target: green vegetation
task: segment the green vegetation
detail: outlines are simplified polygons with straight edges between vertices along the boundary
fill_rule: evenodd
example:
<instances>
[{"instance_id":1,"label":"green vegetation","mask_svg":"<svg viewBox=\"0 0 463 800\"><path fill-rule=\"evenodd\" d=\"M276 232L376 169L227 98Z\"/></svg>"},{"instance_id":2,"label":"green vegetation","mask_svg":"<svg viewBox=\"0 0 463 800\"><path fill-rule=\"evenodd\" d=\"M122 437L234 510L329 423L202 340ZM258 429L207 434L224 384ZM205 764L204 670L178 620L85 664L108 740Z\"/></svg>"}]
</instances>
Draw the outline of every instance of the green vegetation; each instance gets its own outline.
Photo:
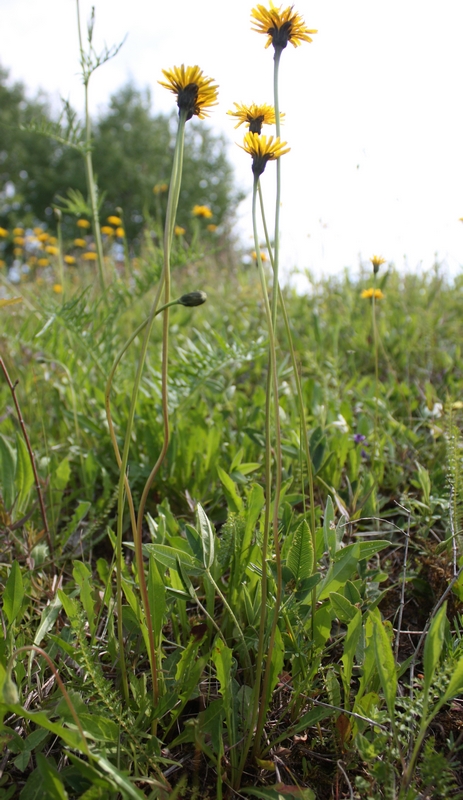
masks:
<instances>
[{"instance_id":1,"label":"green vegetation","mask_svg":"<svg viewBox=\"0 0 463 800\"><path fill-rule=\"evenodd\" d=\"M2 89L10 125L31 123L5 150L5 174L14 186L30 140L43 146L41 169L60 158L86 175L86 183L73 182L55 208L56 237L35 213L26 183L12 206L5 188L0 243L1 284L0 379L0 739L2 746L0 798L80 800L255 797L270 800L463 798L462 747L463 640L462 327L463 278L449 282L438 267L420 275L400 275L378 255L371 258L372 271L313 281L305 297L278 285L280 160L287 143L260 135L262 124L278 124L278 64L286 44L312 41L300 14L259 5L253 12L254 23L275 48L275 108L235 106L234 116L256 129L245 134L244 148L252 158L254 247L257 267L245 267L226 230L233 211L230 174L221 142L197 122L216 103L217 87L197 66L165 69L163 85L177 96L178 119L151 118L148 100L129 86L113 98L107 116L92 128L88 113L82 129L68 107L63 121L33 121L20 89ZM277 161L276 221L273 239L268 233L259 178L270 161ZM118 51L94 52L92 15L80 58L87 102L91 73ZM268 264L263 263L257 220L264 225Z\"/></svg>"}]
</instances>

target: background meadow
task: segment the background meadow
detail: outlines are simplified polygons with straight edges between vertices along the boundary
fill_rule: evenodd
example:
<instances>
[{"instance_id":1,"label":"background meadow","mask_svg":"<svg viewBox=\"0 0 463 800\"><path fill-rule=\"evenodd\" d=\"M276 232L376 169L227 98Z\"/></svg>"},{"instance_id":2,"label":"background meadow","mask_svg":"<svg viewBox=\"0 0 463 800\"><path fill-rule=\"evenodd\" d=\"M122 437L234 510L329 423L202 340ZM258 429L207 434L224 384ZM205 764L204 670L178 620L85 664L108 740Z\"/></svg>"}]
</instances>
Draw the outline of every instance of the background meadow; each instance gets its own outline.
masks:
<instances>
[{"instance_id":1,"label":"background meadow","mask_svg":"<svg viewBox=\"0 0 463 800\"><path fill-rule=\"evenodd\" d=\"M307 195L304 239L321 207L309 172L317 157L316 111L292 94L296 80L313 70L323 46L321 31L312 43L283 51L280 81L285 120L282 137L293 149L282 157L283 198L281 262L304 275L305 284L284 281L273 323L268 313L275 239L259 220L257 240L249 239L250 156L235 147L247 170L237 174L218 107L207 121L195 118L186 122L182 180L175 220L171 214L178 115L172 93L154 103L138 80L104 90L105 105L95 114L92 77L88 85L92 122L67 102L60 118L53 99L32 95L4 71L0 75L0 367L0 580L2 592L0 643L1 727L0 798L226 798L444 798L463 797L462 480L462 274L437 258L419 271L393 265L397 245L382 214L391 196L373 167L363 191L349 198L367 248L374 230L384 259L367 253L357 270L331 270L345 261L320 249L291 262L293 229L285 213ZM140 373L145 321L154 311L168 273L178 303L154 322ZM250 6L242 14L243 39L266 63L270 103L272 50L264 50L265 39L248 33ZM450 141L442 162L440 141L428 175L458 174ZM273 226L275 164L269 162L262 180L267 215ZM241 101L237 87L205 65L230 102ZM169 37L169 57L157 71L190 60ZM115 55L96 72L95 80L124 56L97 44L96 54ZM448 219L430 228L456 247ZM333 205L333 225L350 261L352 239L342 238ZM97 7L97 22L111 38L113 30ZM129 452L125 484L117 453ZM421 214L424 255L431 230ZM138 533L133 517L147 498ZM372 212L362 218L364 189ZM131 398L139 380L131 429ZM302 7L307 26L320 26ZM412 207L405 182L401 201ZM151 471L165 450L149 489ZM168 381L165 353L169 336Z\"/></svg>"}]
</instances>

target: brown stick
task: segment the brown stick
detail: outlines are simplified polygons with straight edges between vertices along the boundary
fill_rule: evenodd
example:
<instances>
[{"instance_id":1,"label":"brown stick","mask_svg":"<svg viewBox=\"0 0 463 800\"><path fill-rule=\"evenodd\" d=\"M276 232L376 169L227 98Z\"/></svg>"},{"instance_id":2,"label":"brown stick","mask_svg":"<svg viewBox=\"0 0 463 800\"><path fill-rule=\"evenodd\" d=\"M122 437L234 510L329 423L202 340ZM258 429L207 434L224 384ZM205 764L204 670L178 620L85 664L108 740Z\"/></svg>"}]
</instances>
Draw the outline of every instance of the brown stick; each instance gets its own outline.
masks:
<instances>
[{"instance_id":1,"label":"brown stick","mask_svg":"<svg viewBox=\"0 0 463 800\"><path fill-rule=\"evenodd\" d=\"M0 356L0 364L12 394L13 400L16 408L18 419L26 444L30 459L35 481L35 486L37 493L45 532L52 557L53 555L53 550L43 497L40 485L34 457L30 442L20 408L16 393L16 387L20 381L16 381L13 385L5 364Z\"/></svg>"}]
</instances>

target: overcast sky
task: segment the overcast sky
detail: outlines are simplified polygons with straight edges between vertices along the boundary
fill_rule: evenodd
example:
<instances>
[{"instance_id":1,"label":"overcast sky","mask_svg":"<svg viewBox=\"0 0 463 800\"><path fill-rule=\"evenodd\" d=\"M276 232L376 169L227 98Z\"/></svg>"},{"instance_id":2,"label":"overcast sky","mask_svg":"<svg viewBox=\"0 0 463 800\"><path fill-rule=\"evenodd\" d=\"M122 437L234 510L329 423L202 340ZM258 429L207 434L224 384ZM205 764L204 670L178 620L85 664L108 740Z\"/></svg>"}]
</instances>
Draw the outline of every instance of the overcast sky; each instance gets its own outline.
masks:
<instances>
[{"instance_id":1,"label":"overcast sky","mask_svg":"<svg viewBox=\"0 0 463 800\"><path fill-rule=\"evenodd\" d=\"M280 104L287 117L281 134L292 148L283 158L283 187L281 229L282 263L287 268L335 273L347 266L355 270L375 252L401 268L430 268L436 256L454 274L463 262L463 145L463 47L463 0L302 0L294 5L309 27L319 29L312 44L288 45L282 56L280 74ZM243 128L234 131L233 120L225 115L234 103L272 102L273 48L264 49L266 38L250 30L250 0L129 0L96 0L95 49L127 39L117 57L96 71L91 84L92 112L104 108L110 94L129 80L151 88L154 110L171 111L176 98L157 84L163 67L198 64L220 86L219 102L208 123L227 135L239 185L251 189L250 158L233 143L242 141ZM0 64L10 70L10 79L23 81L32 95L39 87L51 94L58 108L60 94L81 110L84 93L78 73L78 45L75 0L0 0L2 22L0 32ZM270 216L273 202L274 165L269 164L263 178ZM240 215L240 228L251 246L250 207L244 202ZM92 3L81 0L81 21L87 21Z\"/></svg>"}]
</instances>

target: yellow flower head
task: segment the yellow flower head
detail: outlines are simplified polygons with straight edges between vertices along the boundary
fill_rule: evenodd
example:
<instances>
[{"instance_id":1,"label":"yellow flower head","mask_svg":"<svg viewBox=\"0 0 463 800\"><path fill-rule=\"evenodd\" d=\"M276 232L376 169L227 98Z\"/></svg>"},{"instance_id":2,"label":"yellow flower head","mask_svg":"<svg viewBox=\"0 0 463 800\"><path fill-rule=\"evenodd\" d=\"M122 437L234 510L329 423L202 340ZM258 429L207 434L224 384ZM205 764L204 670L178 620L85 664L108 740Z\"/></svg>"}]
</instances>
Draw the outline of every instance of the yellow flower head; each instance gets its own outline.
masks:
<instances>
[{"instance_id":1,"label":"yellow flower head","mask_svg":"<svg viewBox=\"0 0 463 800\"><path fill-rule=\"evenodd\" d=\"M110 226L102 226L101 229L101 233L105 235L113 235L114 233L114 228Z\"/></svg>"},{"instance_id":2,"label":"yellow flower head","mask_svg":"<svg viewBox=\"0 0 463 800\"><path fill-rule=\"evenodd\" d=\"M268 259L268 255L263 251L262 250L260 254L261 256L261 260L262 262L266 262L270 259ZM253 251L252 253L252 257L256 262L257 260L257 255L256 251Z\"/></svg>"},{"instance_id":3,"label":"yellow flower head","mask_svg":"<svg viewBox=\"0 0 463 800\"><path fill-rule=\"evenodd\" d=\"M48 254L53 255L57 255L59 251L57 247L52 245L47 245L45 248L45 250Z\"/></svg>"},{"instance_id":4,"label":"yellow flower head","mask_svg":"<svg viewBox=\"0 0 463 800\"><path fill-rule=\"evenodd\" d=\"M61 284L54 284L53 287L53 291L58 294L62 293L63 292L63 288Z\"/></svg>"},{"instance_id":5,"label":"yellow flower head","mask_svg":"<svg viewBox=\"0 0 463 800\"><path fill-rule=\"evenodd\" d=\"M123 227L119 226L116 230L116 236L120 238L123 238L125 235L125 231Z\"/></svg>"},{"instance_id":6,"label":"yellow flower head","mask_svg":"<svg viewBox=\"0 0 463 800\"><path fill-rule=\"evenodd\" d=\"M118 226L122 225L122 221L120 217L113 215L112 215L107 218L107 222L111 224L111 225Z\"/></svg>"},{"instance_id":7,"label":"yellow flower head","mask_svg":"<svg viewBox=\"0 0 463 800\"><path fill-rule=\"evenodd\" d=\"M236 111L231 110L226 113L235 117L238 121L234 128L238 127L243 123L247 124L250 132L260 134L263 124L273 125L276 121L274 107L266 104L259 105L255 104L248 106L235 103ZM280 112L280 121L285 116Z\"/></svg>"},{"instance_id":8,"label":"yellow flower head","mask_svg":"<svg viewBox=\"0 0 463 800\"><path fill-rule=\"evenodd\" d=\"M384 298L385 296L381 290L376 288L370 287L370 288L362 290L361 294L361 298L365 299L369 299L374 298L379 300Z\"/></svg>"},{"instance_id":9,"label":"yellow flower head","mask_svg":"<svg viewBox=\"0 0 463 800\"><path fill-rule=\"evenodd\" d=\"M207 116L206 110L217 104L217 94L218 86L213 83L213 79L205 77L202 71L198 66L188 67L183 66L170 69L162 71L168 82L158 81L161 85L177 95L177 104L180 112L185 111L187 121L195 115L202 119Z\"/></svg>"},{"instance_id":10,"label":"yellow flower head","mask_svg":"<svg viewBox=\"0 0 463 800\"><path fill-rule=\"evenodd\" d=\"M168 184L166 183L159 183L161 184L156 184L153 188L153 192L155 195L167 192L168 188Z\"/></svg>"},{"instance_id":11,"label":"yellow flower head","mask_svg":"<svg viewBox=\"0 0 463 800\"><path fill-rule=\"evenodd\" d=\"M41 235L43 233L43 229L40 227L36 227L33 229L33 233L37 236Z\"/></svg>"},{"instance_id":12,"label":"yellow flower head","mask_svg":"<svg viewBox=\"0 0 463 800\"><path fill-rule=\"evenodd\" d=\"M192 210L193 215L207 219L211 218L213 217L213 213L209 207L204 205L195 205Z\"/></svg>"},{"instance_id":13,"label":"yellow flower head","mask_svg":"<svg viewBox=\"0 0 463 800\"><path fill-rule=\"evenodd\" d=\"M13 236L17 237L18 236L22 236L24 233L24 229L21 227L15 227L13 230Z\"/></svg>"},{"instance_id":14,"label":"yellow flower head","mask_svg":"<svg viewBox=\"0 0 463 800\"><path fill-rule=\"evenodd\" d=\"M274 160L289 152L290 148L286 147L287 142L281 142L279 138L261 136L256 133L249 132L245 134L243 146L239 145L243 149L252 156L253 161L252 166L252 170L255 176L259 176L264 172L266 165L269 160Z\"/></svg>"},{"instance_id":15,"label":"yellow flower head","mask_svg":"<svg viewBox=\"0 0 463 800\"><path fill-rule=\"evenodd\" d=\"M217 225L213 224L208 224L207 226L207 230L212 233L216 232L218 227Z\"/></svg>"},{"instance_id":16,"label":"yellow flower head","mask_svg":"<svg viewBox=\"0 0 463 800\"><path fill-rule=\"evenodd\" d=\"M283 11L281 5L278 9L270 0L270 8L266 9L263 5L259 5L251 11L252 22L254 26L253 30L268 36L266 48L273 44L274 48L282 50L287 46L288 40L295 47L299 46L303 41L313 42L309 35L318 32L307 28L301 15L293 11L293 6L289 6Z\"/></svg>"},{"instance_id":17,"label":"yellow flower head","mask_svg":"<svg viewBox=\"0 0 463 800\"><path fill-rule=\"evenodd\" d=\"M49 262L50 261L46 258L39 258L37 263L39 267L44 267L48 266Z\"/></svg>"},{"instance_id":18,"label":"yellow flower head","mask_svg":"<svg viewBox=\"0 0 463 800\"><path fill-rule=\"evenodd\" d=\"M83 229L87 229L90 228L90 222L87 220L83 219L79 219L78 221L77 219L77 226Z\"/></svg>"},{"instance_id":19,"label":"yellow flower head","mask_svg":"<svg viewBox=\"0 0 463 800\"><path fill-rule=\"evenodd\" d=\"M0 228L0 237L2 237L4 238L8 236L8 231L5 229L1 227Z\"/></svg>"},{"instance_id":20,"label":"yellow flower head","mask_svg":"<svg viewBox=\"0 0 463 800\"><path fill-rule=\"evenodd\" d=\"M63 260L64 260L65 263L69 265L74 265L76 262L76 258L73 256L69 255L65 255Z\"/></svg>"},{"instance_id":21,"label":"yellow flower head","mask_svg":"<svg viewBox=\"0 0 463 800\"><path fill-rule=\"evenodd\" d=\"M14 244L19 246L23 246L25 242L25 238L21 236L15 236L13 240Z\"/></svg>"},{"instance_id":22,"label":"yellow flower head","mask_svg":"<svg viewBox=\"0 0 463 800\"><path fill-rule=\"evenodd\" d=\"M374 274L377 274L381 265L386 262L386 260L380 256L376 255L374 255L370 258L370 262L372 263Z\"/></svg>"},{"instance_id":23,"label":"yellow flower head","mask_svg":"<svg viewBox=\"0 0 463 800\"><path fill-rule=\"evenodd\" d=\"M6 262L4 260L0 259L0 268L2 268L6 267Z\"/></svg>"},{"instance_id":24,"label":"yellow flower head","mask_svg":"<svg viewBox=\"0 0 463 800\"><path fill-rule=\"evenodd\" d=\"M178 225L175 225L174 229L174 233L176 236L180 236L184 235L186 231L185 228L182 227Z\"/></svg>"},{"instance_id":25,"label":"yellow flower head","mask_svg":"<svg viewBox=\"0 0 463 800\"><path fill-rule=\"evenodd\" d=\"M96 261L97 259L97 253L95 252L87 252L82 255L83 259L87 261Z\"/></svg>"},{"instance_id":26,"label":"yellow flower head","mask_svg":"<svg viewBox=\"0 0 463 800\"><path fill-rule=\"evenodd\" d=\"M76 238L74 241L74 245L77 247L78 247L82 248L86 246L86 242L84 239L80 238Z\"/></svg>"},{"instance_id":27,"label":"yellow flower head","mask_svg":"<svg viewBox=\"0 0 463 800\"><path fill-rule=\"evenodd\" d=\"M50 236L49 239L49 244L52 245L56 245L58 241L56 237L52 236Z\"/></svg>"},{"instance_id":28,"label":"yellow flower head","mask_svg":"<svg viewBox=\"0 0 463 800\"><path fill-rule=\"evenodd\" d=\"M42 233L38 235L38 240L41 242L49 241L47 240L50 238L48 233L44 232L42 232Z\"/></svg>"},{"instance_id":29,"label":"yellow flower head","mask_svg":"<svg viewBox=\"0 0 463 800\"><path fill-rule=\"evenodd\" d=\"M22 256L23 252L23 249L20 247L15 247L13 250L13 254L16 256Z\"/></svg>"}]
</instances>

